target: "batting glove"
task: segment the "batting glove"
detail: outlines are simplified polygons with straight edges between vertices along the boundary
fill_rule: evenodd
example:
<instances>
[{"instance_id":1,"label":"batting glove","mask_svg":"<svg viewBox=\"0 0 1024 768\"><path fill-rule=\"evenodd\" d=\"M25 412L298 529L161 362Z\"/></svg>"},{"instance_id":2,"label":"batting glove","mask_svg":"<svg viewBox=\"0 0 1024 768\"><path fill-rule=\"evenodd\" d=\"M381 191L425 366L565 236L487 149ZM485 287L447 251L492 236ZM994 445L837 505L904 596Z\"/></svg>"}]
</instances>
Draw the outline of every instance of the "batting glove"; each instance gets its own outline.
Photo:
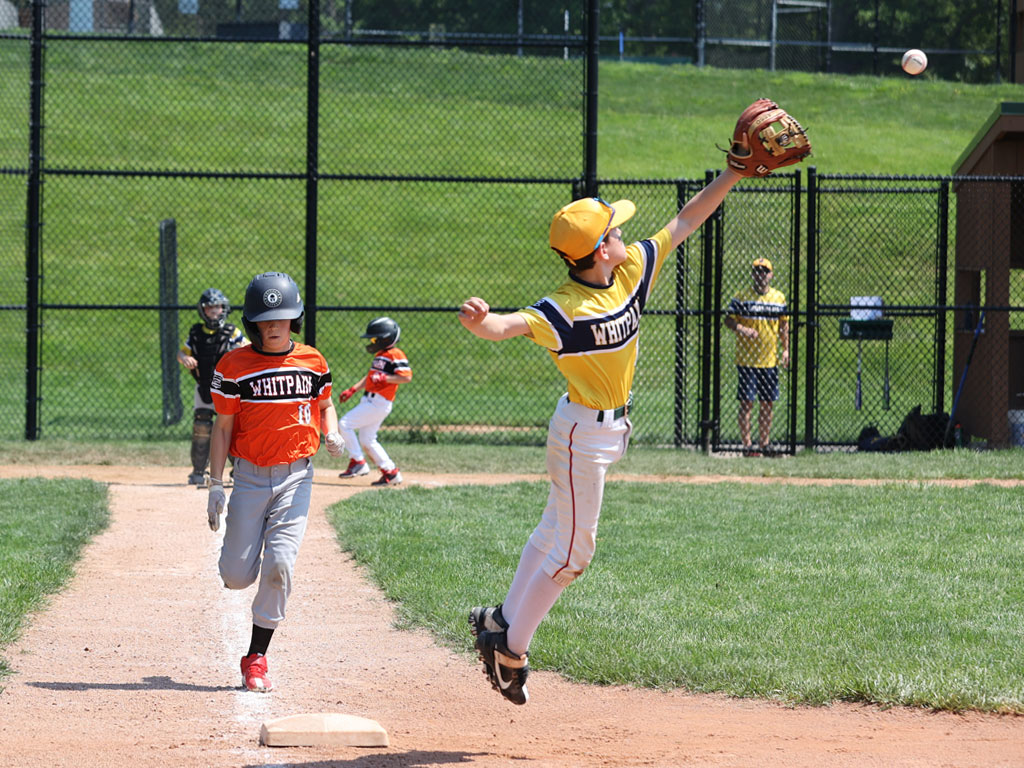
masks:
<instances>
[{"instance_id":1,"label":"batting glove","mask_svg":"<svg viewBox=\"0 0 1024 768\"><path fill-rule=\"evenodd\" d=\"M223 512L226 500L223 482L211 478L210 481L207 510L209 526L211 530L216 532L219 528L220 522L220 516Z\"/></svg>"},{"instance_id":2,"label":"batting glove","mask_svg":"<svg viewBox=\"0 0 1024 768\"><path fill-rule=\"evenodd\" d=\"M342 458L344 451L344 444L342 438L338 432L329 432L325 437L325 442L327 450L330 456L334 458Z\"/></svg>"},{"instance_id":3,"label":"batting glove","mask_svg":"<svg viewBox=\"0 0 1024 768\"><path fill-rule=\"evenodd\" d=\"M354 386L350 388L345 390L339 394L339 398L340 402L345 402L353 396L357 390Z\"/></svg>"},{"instance_id":4,"label":"batting glove","mask_svg":"<svg viewBox=\"0 0 1024 768\"><path fill-rule=\"evenodd\" d=\"M368 375L368 381L375 384L382 384L386 382L386 374L380 371L371 371Z\"/></svg>"}]
</instances>

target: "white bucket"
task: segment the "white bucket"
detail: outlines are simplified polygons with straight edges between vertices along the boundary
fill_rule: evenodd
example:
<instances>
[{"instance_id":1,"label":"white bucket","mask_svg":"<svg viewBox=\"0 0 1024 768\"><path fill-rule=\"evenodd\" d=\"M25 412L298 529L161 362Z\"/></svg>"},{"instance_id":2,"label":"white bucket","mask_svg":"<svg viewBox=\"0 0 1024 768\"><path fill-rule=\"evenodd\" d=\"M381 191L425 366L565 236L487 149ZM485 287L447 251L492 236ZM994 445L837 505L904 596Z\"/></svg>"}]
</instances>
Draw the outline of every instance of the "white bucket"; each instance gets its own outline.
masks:
<instances>
[{"instance_id":1,"label":"white bucket","mask_svg":"<svg viewBox=\"0 0 1024 768\"><path fill-rule=\"evenodd\" d=\"M1024 410L1008 410L1007 416L1010 433L1010 443L1014 446L1024 447Z\"/></svg>"},{"instance_id":2,"label":"white bucket","mask_svg":"<svg viewBox=\"0 0 1024 768\"><path fill-rule=\"evenodd\" d=\"M883 315L883 301L881 296L853 296L850 303L851 307L850 318L856 320L875 320L882 319Z\"/></svg>"}]
</instances>

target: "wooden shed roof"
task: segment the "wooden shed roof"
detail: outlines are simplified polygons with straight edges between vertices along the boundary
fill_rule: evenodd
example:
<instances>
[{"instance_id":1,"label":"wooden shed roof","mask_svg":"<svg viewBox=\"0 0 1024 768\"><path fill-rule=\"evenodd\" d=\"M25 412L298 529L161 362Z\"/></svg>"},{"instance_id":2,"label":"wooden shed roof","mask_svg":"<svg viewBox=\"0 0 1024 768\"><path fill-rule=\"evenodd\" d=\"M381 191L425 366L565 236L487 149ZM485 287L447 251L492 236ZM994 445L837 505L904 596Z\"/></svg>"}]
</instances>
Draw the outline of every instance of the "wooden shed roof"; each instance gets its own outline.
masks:
<instances>
[{"instance_id":1,"label":"wooden shed roof","mask_svg":"<svg viewBox=\"0 0 1024 768\"><path fill-rule=\"evenodd\" d=\"M1024 102L1001 102L979 130L955 163L952 171L954 175L968 175L991 145L1005 138L1008 134L1019 133L1024 137Z\"/></svg>"}]
</instances>

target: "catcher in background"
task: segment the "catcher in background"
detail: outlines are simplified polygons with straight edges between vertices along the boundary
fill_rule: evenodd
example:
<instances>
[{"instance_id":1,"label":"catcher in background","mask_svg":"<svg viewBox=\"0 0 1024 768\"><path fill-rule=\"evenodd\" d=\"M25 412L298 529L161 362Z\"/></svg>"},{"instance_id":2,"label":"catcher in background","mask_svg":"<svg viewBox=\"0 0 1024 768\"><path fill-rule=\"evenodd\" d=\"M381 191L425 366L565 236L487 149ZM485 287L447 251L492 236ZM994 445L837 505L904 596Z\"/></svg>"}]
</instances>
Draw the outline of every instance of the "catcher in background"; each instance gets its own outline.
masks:
<instances>
[{"instance_id":1,"label":"catcher in background","mask_svg":"<svg viewBox=\"0 0 1024 768\"><path fill-rule=\"evenodd\" d=\"M223 292L215 288L208 288L201 295L197 305L201 323L194 324L177 355L177 361L188 370L196 381L194 400L194 415L191 448L192 473L187 477L190 485L205 486L206 482L205 474L209 458L210 442L215 415L215 410L210 389L216 364L226 352L248 343L241 330L226 321L231 309L229 300Z\"/></svg>"},{"instance_id":2,"label":"catcher in background","mask_svg":"<svg viewBox=\"0 0 1024 768\"><path fill-rule=\"evenodd\" d=\"M758 457L769 453L774 402L779 398L778 366L789 367L789 328L786 300L782 292L769 286L773 276L773 265L767 258L757 258L752 263L753 286L737 293L730 301L723 324L737 335L736 360L738 379L737 398L739 402L738 424L745 456ZM759 449L753 450L751 434L751 415L755 398L759 400L758 425ZM782 353L778 354L779 339L782 343Z\"/></svg>"},{"instance_id":3,"label":"catcher in background","mask_svg":"<svg viewBox=\"0 0 1024 768\"><path fill-rule=\"evenodd\" d=\"M369 372L354 385L339 394L339 402L345 402L361 389L365 389L365 393L358 404L340 419L339 429L351 458L348 466L339 476L346 479L369 474L363 449L381 472L381 477L371 485L394 485L402 482L402 475L377 438L379 428L391 411L398 386L412 381L412 371L405 353L396 347L401 329L395 321L387 317L381 317L370 322L361 338L368 339L366 351L374 355Z\"/></svg>"}]
</instances>

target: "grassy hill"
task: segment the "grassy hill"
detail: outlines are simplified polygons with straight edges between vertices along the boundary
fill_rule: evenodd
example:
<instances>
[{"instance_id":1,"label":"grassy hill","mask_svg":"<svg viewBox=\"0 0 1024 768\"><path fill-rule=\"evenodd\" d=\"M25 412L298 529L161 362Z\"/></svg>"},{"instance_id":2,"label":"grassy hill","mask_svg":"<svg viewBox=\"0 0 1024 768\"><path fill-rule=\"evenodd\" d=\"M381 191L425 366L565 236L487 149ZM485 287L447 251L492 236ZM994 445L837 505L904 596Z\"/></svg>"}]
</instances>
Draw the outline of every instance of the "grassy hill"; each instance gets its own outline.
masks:
<instances>
[{"instance_id":1,"label":"grassy hill","mask_svg":"<svg viewBox=\"0 0 1024 768\"><path fill-rule=\"evenodd\" d=\"M599 166L601 177L698 177L706 168L717 169L723 162L713 143L727 144L738 113L755 98L769 96L797 117L808 131L814 151L810 161L821 173L920 175L946 175L998 103L1005 101L1024 101L1024 85L972 85L908 76L896 69L891 76L881 77L738 70L607 62L600 69Z\"/></svg>"},{"instance_id":2,"label":"grassy hill","mask_svg":"<svg viewBox=\"0 0 1024 768\"><path fill-rule=\"evenodd\" d=\"M318 304L347 308L319 315L318 344L345 386L359 378L367 361L358 337L368 320L387 311L400 319L418 379L398 403L390 423L410 426L462 423L533 425L528 442L542 434L560 379L545 356L523 341L496 348L465 335L450 310L469 294L482 295L498 307L523 307L551 288L563 270L545 246L550 213L570 195L569 180L582 173L582 71L579 61L477 55L456 50L324 47L321 74L320 172L365 175L369 178L325 180L319 187ZM157 303L157 226L165 217L178 220L180 302L189 304L209 285L219 286L238 304L250 276L267 268L288 271L302 282L305 271L305 78L301 45L75 41L50 41L47 48L45 158L47 168L117 171L275 173L275 180L47 174L44 200L43 301L52 304L136 304L139 311L45 311L43 434L182 438L188 426L162 426L156 314L142 307ZM602 179L693 179L720 167L738 113L757 96L770 96L795 114L809 131L820 173L945 175L999 101L1024 101L1023 87L967 85L905 76L855 77L603 61L600 69L599 174ZM0 103L0 169L27 166L28 45L0 40ZM0 174L0 267L17 276L24 270L24 175ZM4 312L0 356L14 372L24 370L23 314ZM20 374L0 399L0 435L20 436L25 397ZM643 205L630 234L665 221L674 202L671 188L634 198ZM671 352L671 327L651 321L645 353L651 375L673 367L654 363ZM494 177L474 184L380 179L389 175ZM24 284L16 279L0 289L0 304L24 302ZM123 418L113 421L90 404L114 397ZM672 400L670 380L638 385ZM182 377L182 398L190 406L191 382ZM196 316L183 311L181 336ZM520 373L518 386L508 387L509 369Z\"/></svg>"}]
</instances>

